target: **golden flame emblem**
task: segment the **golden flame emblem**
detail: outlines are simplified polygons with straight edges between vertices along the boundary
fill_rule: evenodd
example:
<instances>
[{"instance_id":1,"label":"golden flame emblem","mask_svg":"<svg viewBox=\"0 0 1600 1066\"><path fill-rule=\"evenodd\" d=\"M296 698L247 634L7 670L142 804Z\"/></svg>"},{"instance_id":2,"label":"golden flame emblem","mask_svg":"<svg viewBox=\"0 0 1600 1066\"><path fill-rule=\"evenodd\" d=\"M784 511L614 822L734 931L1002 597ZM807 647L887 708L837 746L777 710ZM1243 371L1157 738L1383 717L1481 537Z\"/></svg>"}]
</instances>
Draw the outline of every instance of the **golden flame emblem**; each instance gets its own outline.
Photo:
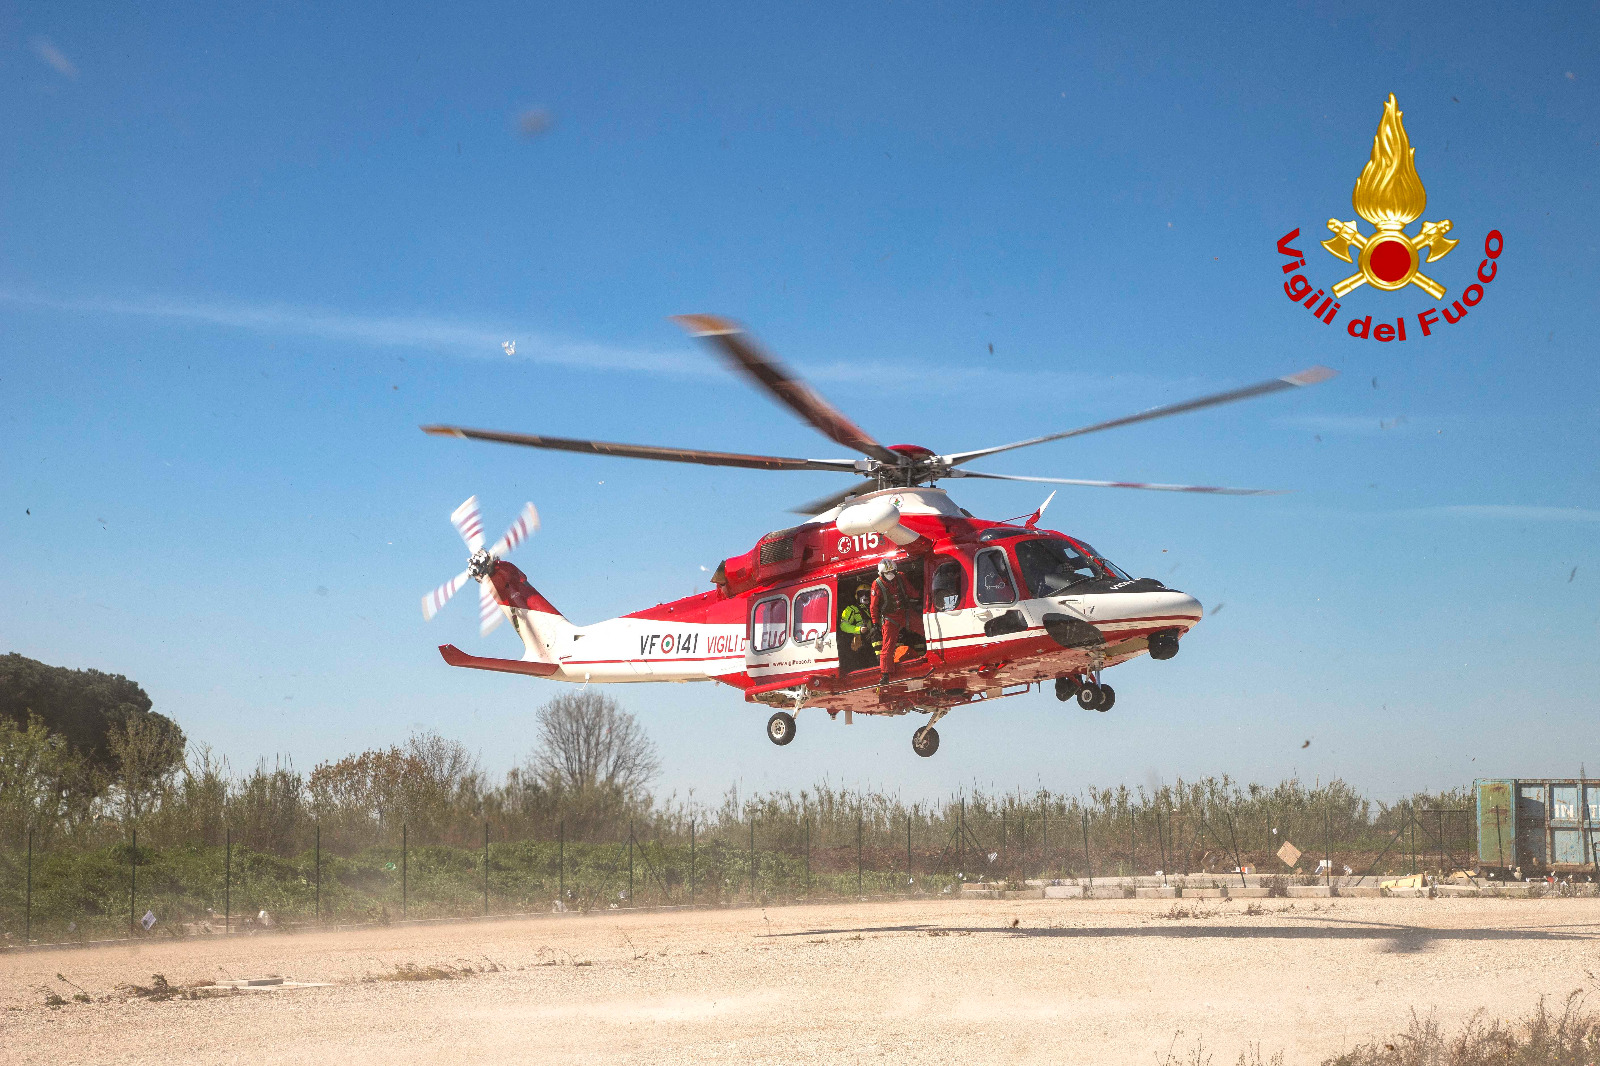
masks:
<instances>
[{"instance_id":1,"label":"golden flame emblem","mask_svg":"<svg viewBox=\"0 0 1600 1066\"><path fill-rule=\"evenodd\" d=\"M1355 185L1351 201L1357 214L1377 228L1375 233L1363 236L1355 221L1328 220L1327 226L1335 236L1321 243L1330 254L1358 266L1358 272L1332 286L1335 295L1341 297L1363 283L1392 292L1413 283L1439 300L1447 290L1420 271L1422 249L1428 249L1427 262L1432 262L1449 253L1459 242L1445 237L1452 227L1451 221L1425 222L1415 236L1404 233L1405 227L1423 214L1428 196L1414 166L1414 156L1394 94L1389 95L1376 133L1370 157Z\"/></svg>"}]
</instances>

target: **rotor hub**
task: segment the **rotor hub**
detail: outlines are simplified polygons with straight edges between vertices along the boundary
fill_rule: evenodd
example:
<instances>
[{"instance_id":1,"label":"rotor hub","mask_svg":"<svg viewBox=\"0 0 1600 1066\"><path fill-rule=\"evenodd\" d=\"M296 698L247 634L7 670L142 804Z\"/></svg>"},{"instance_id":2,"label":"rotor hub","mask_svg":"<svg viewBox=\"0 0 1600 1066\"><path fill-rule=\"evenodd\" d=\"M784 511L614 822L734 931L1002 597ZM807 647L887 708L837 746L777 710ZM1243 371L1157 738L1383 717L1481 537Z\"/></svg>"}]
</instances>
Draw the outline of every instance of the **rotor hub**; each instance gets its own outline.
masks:
<instances>
[{"instance_id":1,"label":"rotor hub","mask_svg":"<svg viewBox=\"0 0 1600 1066\"><path fill-rule=\"evenodd\" d=\"M486 549L480 548L469 557L468 573L474 580L483 581L492 573L496 559Z\"/></svg>"}]
</instances>

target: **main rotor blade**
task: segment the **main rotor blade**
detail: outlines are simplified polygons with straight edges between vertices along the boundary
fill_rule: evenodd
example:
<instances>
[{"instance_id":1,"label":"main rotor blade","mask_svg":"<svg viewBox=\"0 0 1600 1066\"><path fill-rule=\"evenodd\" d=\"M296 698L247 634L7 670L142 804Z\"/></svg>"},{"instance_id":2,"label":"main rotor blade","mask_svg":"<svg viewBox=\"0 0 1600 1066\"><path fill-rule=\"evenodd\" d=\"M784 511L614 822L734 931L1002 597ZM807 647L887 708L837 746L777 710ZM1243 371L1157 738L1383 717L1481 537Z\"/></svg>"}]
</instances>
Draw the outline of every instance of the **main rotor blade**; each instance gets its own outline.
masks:
<instances>
[{"instance_id":1,"label":"main rotor blade","mask_svg":"<svg viewBox=\"0 0 1600 1066\"><path fill-rule=\"evenodd\" d=\"M1272 495L1283 494L1285 490L1253 489L1167 484L1056 478L993 474L963 470L953 470L948 476L952 477L1082 486L1230 495Z\"/></svg>"},{"instance_id":2,"label":"main rotor blade","mask_svg":"<svg viewBox=\"0 0 1600 1066\"><path fill-rule=\"evenodd\" d=\"M856 495L867 492L873 491L874 486L870 484L856 484L846 489L835 492L789 509L790 513L812 516L828 511Z\"/></svg>"},{"instance_id":3,"label":"main rotor blade","mask_svg":"<svg viewBox=\"0 0 1600 1066\"><path fill-rule=\"evenodd\" d=\"M540 448L601 455L709 465L775 470L817 470L855 472L855 460L820 460L706 451L494 431L444 425L423 425L420 429L430 434L491 441Z\"/></svg>"},{"instance_id":4,"label":"main rotor blade","mask_svg":"<svg viewBox=\"0 0 1600 1066\"><path fill-rule=\"evenodd\" d=\"M463 571L451 580L443 584L422 598L422 608L425 620L430 620L469 579L470 575L469 571Z\"/></svg>"},{"instance_id":5,"label":"main rotor blade","mask_svg":"<svg viewBox=\"0 0 1600 1066\"><path fill-rule=\"evenodd\" d=\"M538 512L530 501L525 506L518 518L508 529L501 539L489 549L489 554L497 558L502 558L539 529L540 521Z\"/></svg>"},{"instance_id":6,"label":"main rotor blade","mask_svg":"<svg viewBox=\"0 0 1600 1066\"><path fill-rule=\"evenodd\" d=\"M984 456L1178 414L1267 394L1291 388L1316 384L1336 376L1338 372L1322 366L1315 366L1304 371L1241 388L1177 403L1155 407L1136 414L1089 425L1075 429L994 447L954 453L943 457L951 466Z\"/></svg>"},{"instance_id":7,"label":"main rotor blade","mask_svg":"<svg viewBox=\"0 0 1600 1066\"><path fill-rule=\"evenodd\" d=\"M761 350L749 333L736 323L712 314L673 315L673 320L693 335L704 338L717 347L733 366L829 438L840 445L896 466L902 462L902 457L879 443L773 357Z\"/></svg>"}]
</instances>

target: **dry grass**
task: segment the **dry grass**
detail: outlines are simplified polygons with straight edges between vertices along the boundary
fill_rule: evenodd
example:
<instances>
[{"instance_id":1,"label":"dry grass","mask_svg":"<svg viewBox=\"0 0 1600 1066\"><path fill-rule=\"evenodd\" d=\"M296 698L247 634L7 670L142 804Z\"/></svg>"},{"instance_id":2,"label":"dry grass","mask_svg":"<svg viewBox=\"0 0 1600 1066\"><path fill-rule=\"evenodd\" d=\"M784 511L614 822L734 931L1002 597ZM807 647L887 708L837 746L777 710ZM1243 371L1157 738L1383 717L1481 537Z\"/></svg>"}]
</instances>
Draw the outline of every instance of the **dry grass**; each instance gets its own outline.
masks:
<instances>
[{"instance_id":1,"label":"dry grass","mask_svg":"<svg viewBox=\"0 0 1600 1066\"><path fill-rule=\"evenodd\" d=\"M1591 1066L1600 1061L1600 1016L1585 1010L1582 994L1576 991L1568 997L1560 1014L1551 1013L1542 999L1534 1013L1519 1023L1485 1022L1481 1011L1469 1019L1456 1036L1447 1038L1435 1018L1413 1016L1408 1032L1362 1045L1345 1054L1325 1060L1324 1066Z\"/></svg>"}]
</instances>

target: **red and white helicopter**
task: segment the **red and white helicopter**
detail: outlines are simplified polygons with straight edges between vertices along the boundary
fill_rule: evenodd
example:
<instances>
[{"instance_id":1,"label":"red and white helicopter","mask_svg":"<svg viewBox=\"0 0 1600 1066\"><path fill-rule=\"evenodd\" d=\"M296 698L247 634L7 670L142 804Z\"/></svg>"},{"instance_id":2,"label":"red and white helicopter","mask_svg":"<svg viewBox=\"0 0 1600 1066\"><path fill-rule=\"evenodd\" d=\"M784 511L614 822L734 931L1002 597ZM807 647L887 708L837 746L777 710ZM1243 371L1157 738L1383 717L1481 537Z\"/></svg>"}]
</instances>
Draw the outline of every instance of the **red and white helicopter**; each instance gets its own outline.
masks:
<instances>
[{"instance_id":1,"label":"red and white helicopter","mask_svg":"<svg viewBox=\"0 0 1600 1066\"><path fill-rule=\"evenodd\" d=\"M577 682L718 681L743 689L747 701L775 708L766 726L770 740L783 746L795 738L795 712L820 707L831 715L927 713L929 720L912 735L915 753L930 757L939 745L934 724L954 707L1024 692L1049 680L1058 698L1105 712L1116 695L1101 679L1106 669L1148 652L1156 660L1176 656L1181 638L1203 616L1199 601L1152 578L1133 579L1083 540L1038 527L1045 508L1012 522L983 521L958 506L936 482L960 478L1252 496L1264 490L1016 476L972 471L965 463L1004 452L1321 382L1336 374L1323 367L1091 425L992 447L942 454L918 445L882 445L762 350L740 326L720 318L696 314L675 320L713 345L738 370L833 441L861 458L809 459L701 451L431 425L424 432L549 449L666 461L773 470L813 470L852 474L868 480L796 509L811 516L799 525L767 534L749 551L717 566L712 590L583 627L568 620L504 556L538 528L538 514L530 503L503 538L486 549L476 496L450 516L472 554L466 570L422 599L429 619L469 580L478 581L483 633L508 618L527 649L521 660L478 657L446 644L439 649L449 665ZM903 633L892 673L880 682L878 656L839 637L840 614L890 557L920 594L921 616Z\"/></svg>"}]
</instances>

